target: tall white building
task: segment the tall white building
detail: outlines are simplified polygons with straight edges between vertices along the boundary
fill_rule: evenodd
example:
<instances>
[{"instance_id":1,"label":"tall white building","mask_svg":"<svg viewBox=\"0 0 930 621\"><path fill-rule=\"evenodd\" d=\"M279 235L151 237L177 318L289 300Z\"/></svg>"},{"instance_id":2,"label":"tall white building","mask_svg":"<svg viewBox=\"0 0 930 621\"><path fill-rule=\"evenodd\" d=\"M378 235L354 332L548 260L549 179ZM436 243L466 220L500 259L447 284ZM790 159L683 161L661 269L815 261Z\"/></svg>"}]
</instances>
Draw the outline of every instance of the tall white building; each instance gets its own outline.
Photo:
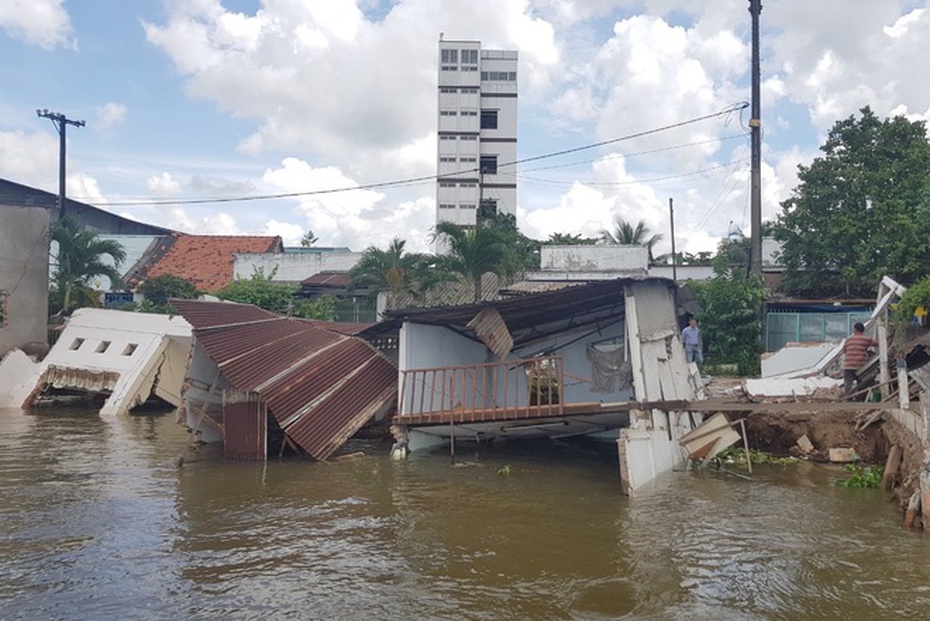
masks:
<instances>
[{"instance_id":1,"label":"tall white building","mask_svg":"<svg viewBox=\"0 0 930 621\"><path fill-rule=\"evenodd\" d=\"M516 214L516 186L515 165L517 150L517 51L482 50L480 41L451 41L439 39L437 221L448 221L464 226L475 226L479 211L485 218L492 213Z\"/></svg>"}]
</instances>

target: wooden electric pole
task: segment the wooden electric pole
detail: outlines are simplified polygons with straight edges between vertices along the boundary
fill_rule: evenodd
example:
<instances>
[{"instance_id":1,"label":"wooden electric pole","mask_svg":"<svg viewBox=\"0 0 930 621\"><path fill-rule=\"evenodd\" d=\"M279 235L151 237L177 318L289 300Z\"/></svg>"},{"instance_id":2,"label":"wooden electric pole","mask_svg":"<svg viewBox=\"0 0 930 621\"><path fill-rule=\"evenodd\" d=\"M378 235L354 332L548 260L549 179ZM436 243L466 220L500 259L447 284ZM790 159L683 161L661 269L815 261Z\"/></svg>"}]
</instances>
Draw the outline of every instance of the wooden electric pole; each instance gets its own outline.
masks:
<instances>
[{"instance_id":1,"label":"wooden electric pole","mask_svg":"<svg viewBox=\"0 0 930 621\"><path fill-rule=\"evenodd\" d=\"M76 127L83 127L86 123L82 120L73 120L60 113L50 112L46 109L36 110L37 115L42 118L49 118L58 131L60 138L59 161L59 189L58 200L59 218L63 218L65 214L66 140L66 129L67 125L72 125Z\"/></svg>"},{"instance_id":2,"label":"wooden electric pole","mask_svg":"<svg viewBox=\"0 0 930 621\"><path fill-rule=\"evenodd\" d=\"M762 269L761 171L761 111L759 37L759 18L762 8L761 0L749 0L749 10L752 20L751 109L750 127L751 131L751 192L750 196L751 230L750 273L754 275L761 275Z\"/></svg>"}]
</instances>

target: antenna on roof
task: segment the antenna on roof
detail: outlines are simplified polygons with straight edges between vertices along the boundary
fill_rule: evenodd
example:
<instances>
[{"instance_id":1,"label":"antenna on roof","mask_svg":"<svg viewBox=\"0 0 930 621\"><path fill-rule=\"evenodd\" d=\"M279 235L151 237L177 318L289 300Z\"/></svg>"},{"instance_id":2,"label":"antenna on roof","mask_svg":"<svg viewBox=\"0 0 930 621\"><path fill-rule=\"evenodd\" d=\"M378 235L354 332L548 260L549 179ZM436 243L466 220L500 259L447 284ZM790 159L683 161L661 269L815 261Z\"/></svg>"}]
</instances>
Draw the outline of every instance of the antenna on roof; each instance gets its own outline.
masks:
<instances>
[{"instance_id":1,"label":"antenna on roof","mask_svg":"<svg viewBox=\"0 0 930 621\"><path fill-rule=\"evenodd\" d=\"M444 33L442 32L440 32L439 39L441 41L443 41Z\"/></svg>"}]
</instances>

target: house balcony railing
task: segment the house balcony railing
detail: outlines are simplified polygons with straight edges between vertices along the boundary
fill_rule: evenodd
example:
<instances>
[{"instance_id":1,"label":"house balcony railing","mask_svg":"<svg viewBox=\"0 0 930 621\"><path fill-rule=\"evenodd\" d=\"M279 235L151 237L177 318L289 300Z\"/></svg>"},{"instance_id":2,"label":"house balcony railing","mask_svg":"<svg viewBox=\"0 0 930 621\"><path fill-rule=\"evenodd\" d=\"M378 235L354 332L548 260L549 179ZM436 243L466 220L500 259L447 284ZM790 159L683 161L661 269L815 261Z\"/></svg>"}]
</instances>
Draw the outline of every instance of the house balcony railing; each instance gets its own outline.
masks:
<instances>
[{"instance_id":1,"label":"house balcony railing","mask_svg":"<svg viewBox=\"0 0 930 621\"><path fill-rule=\"evenodd\" d=\"M467 365L402 370L399 404L399 421L411 423L444 422L475 422L489 419L532 418L563 415L564 411L563 397L564 379L563 361L561 356L546 356L533 358Z\"/></svg>"}]
</instances>

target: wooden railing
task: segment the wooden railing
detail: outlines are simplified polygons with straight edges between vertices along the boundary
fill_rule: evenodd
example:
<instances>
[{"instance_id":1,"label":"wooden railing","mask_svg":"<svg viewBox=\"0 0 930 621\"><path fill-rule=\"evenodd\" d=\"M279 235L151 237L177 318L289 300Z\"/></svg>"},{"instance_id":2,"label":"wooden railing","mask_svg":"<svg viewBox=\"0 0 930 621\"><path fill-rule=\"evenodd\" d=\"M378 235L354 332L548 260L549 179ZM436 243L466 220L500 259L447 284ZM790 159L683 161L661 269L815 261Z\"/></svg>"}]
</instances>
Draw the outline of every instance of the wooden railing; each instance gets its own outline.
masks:
<instances>
[{"instance_id":1,"label":"wooden railing","mask_svg":"<svg viewBox=\"0 0 930 621\"><path fill-rule=\"evenodd\" d=\"M549 356L527 359L519 359L480 364L404 370L401 375L400 415L453 414L462 420L475 419L482 412L490 410L516 418L559 415L563 413L563 392L564 388L563 363L561 356Z\"/></svg>"}]
</instances>

